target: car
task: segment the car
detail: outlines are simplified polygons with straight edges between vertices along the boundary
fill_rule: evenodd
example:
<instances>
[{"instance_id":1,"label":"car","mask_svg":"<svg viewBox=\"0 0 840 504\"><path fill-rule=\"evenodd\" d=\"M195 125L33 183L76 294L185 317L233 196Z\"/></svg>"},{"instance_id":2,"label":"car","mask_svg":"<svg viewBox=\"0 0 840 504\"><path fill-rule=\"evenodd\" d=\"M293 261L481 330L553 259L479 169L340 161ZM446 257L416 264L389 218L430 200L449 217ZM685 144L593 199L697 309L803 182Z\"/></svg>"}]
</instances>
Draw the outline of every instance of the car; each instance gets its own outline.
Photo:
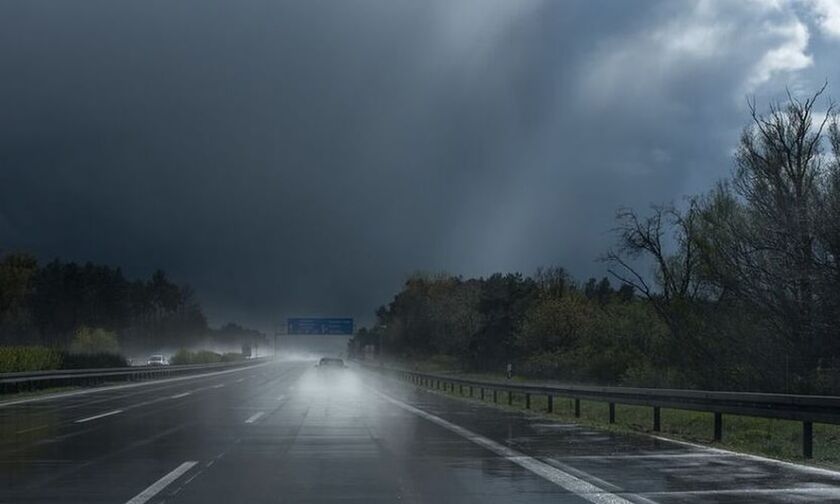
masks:
<instances>
[{"instance_id":1,"label":"car","mask_svg":"<svg viewBox=\"0 0 840 504\"><path fill-rule=\"evenodd\" d=\"M324 370L333 369L342 369L346 367L346 366L343 360L339 358L331 358L325 357L321 358L317 366L320 369L326 369Z\"/></svg>"},{"instance_id":2,"label":"car","mask_svg":"<svg viewBox=\"0 0 840 504\"><path fill-rule=\"evenodd\" d=\"M147 366L161 366L169 364L167 359L162 355L157 354L151 356L147 361Z\"/></svg>"}]
</instances>

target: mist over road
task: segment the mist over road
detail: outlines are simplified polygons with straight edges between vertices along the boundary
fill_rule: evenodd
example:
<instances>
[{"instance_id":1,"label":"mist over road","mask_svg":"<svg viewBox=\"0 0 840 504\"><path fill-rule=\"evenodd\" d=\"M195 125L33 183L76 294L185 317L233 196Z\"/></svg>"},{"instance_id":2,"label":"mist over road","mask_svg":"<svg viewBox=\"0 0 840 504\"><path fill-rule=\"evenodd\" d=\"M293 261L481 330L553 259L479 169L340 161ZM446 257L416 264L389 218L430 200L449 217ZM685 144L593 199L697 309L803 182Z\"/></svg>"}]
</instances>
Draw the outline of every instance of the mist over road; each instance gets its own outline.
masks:
<instances>
[{"instance_id":1,"label":"mist over road","mask_svg":"<svg viewBox=\"0 0 840 504\"><path fill-rule=\"evenodd\" d=\"M315 368L312 361L286 361L185 380L155 382L144 386L44 399L0 407L0 503L59 502L74 503L391 502L595 502L599 503L702 502L840 502L840 474L758 459L646 437L609 433L445 397L353 368L326 373Z\"/></svg>"}]
</instances>

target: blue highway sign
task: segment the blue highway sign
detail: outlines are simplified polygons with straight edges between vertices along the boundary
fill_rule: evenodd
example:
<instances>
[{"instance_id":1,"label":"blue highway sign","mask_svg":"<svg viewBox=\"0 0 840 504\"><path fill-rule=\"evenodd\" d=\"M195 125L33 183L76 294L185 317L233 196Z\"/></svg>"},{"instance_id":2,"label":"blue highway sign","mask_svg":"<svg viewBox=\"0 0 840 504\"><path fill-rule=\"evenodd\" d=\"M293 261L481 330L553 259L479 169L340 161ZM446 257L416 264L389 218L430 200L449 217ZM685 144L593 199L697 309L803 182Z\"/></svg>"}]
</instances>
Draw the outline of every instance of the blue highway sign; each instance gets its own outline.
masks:
<instances>
[{"instance_id":1,"label":"blue highway sign","mask_svg":"<svg viewBox=\"0 0 840 504\"><path fill-rule=\"evenodd\" d=\"M352 335L354 326L352 318L289 318L287 321L287 334L308 335Z\"/></svg>"}]
</instances>

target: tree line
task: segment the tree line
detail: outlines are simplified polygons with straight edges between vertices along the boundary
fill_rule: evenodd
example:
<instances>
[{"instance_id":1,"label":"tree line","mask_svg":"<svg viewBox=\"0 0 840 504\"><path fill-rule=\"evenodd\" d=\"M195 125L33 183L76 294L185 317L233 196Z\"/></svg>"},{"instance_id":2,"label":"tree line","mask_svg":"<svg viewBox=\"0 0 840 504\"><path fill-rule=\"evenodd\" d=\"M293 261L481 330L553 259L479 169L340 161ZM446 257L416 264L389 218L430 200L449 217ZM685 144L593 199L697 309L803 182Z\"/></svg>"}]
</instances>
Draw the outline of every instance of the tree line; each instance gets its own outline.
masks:
<instances>
[{"instance_id":1,"label":"tree line","mask_svg":"<svg viewBox=\"0 0 840 504\"><path fill-rule=\"evenodd\" d=\"M511 273L470 280L448 275L414 275L391 302L376 312L377 323L356 336L352 349L374 344L390 354L409 357L449 356L467 369L496 370L511 360L522 374L573 381L646 386L669 386L743 390L840 393L840 128L833 104L828 102L825 113L817 111L826 87L803 100L789 94L786 101L773 103L762 113L750 102L750 123L744 128L736 152L732 174L707 193L696 195L677 205L655 205L645 212L625 208L616 212L615 245L602 256L611 278L578 284L561 268L544 269L529 277Z\"/></svg>"},{"instance_id":2,"label":"tree line","mask_svg":"<svg viewBox=\"0 0 840 504\"><path fill-rule=\"evenodd\" d=\"M265 340L263 333L233 324L228 324L218 329L211 329L191 287L174 283L159 269L147 279L132 280L125 277L120 268L89 263L81 264L56 260L40 266L32 255L24 253L8 253L0 258L0 345L41 345L52 348L71 349L78 347L80 339L104 332L115 335L117 347L110 341L100 351L145 352L204 344L238 345L240 341ZM100 341L108 341L108 337L99 337Z\"/></svg>"}]
</instances>

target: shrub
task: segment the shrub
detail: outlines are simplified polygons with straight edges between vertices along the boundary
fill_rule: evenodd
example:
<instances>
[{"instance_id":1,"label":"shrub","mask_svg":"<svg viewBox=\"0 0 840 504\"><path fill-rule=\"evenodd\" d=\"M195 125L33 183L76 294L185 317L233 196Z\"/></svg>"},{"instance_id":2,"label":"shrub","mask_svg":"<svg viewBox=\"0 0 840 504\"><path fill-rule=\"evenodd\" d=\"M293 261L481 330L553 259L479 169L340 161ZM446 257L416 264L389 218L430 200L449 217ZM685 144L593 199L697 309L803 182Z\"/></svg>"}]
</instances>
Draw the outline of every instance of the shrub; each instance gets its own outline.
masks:
<instances>
[{"instance_id":1,"label":"shrub","mask_svg":"<svg viewBox=\"0 0 840 504\"><path fill-rule=\"evenodd\" d=\"M202 350L194 353L194 364L205 364L212 363L221 362L222 356L218 353L206 350Z\"/></svg>"},{"instance_id":2,"label":"shrub","mask_svg":"<svg viewBox=\"0 0 840 504\"><path fill-rule=\"evenodd\" d=\"M222 354L221 359L222 362L234 362L241 361L245 359L244 355L242 353L232 352Z\"/></svg>"},{"instance_id":3,"label":"shrub","mask_svg":"<svg viewBox=\"0 0 840 504\"><path fill-rule=\"evenodd\" d=\"M200 364L204 364L220 362L224 360L222 355L218 353L206 350L201 350L196 352L192 352L183 348L177 351L174 356L170 359L170 363L174 365Z\"/></svg>"},{"instance_id":4,"label":"shrub","mask_svg":"<svg viewBox=\"0 0 840 504\"><path fill-rule=\"evenodd\" d=\"M192 359L191 353L187 349L181 348L175 353L169 361L173 365L183 365L190 364Z\"/></svg>"},{"instance_id":5,"label":"shrub","mask_svg":"<svg viewBox=\"0 0 840 504\"><path fill-rule=\"evenodd\" d=\"M93 328L85 326L81 326L75 331L73 339L70 346L70 352L74 354L97 354L102 353L115 354L119 354L119 346L117 338L113 333L100 328Z\"/></svg>"},{"instance_id":6,"label":"shrub","mask_svg":"<svg viewBox=\"0 0 840 504\"><path fill-rule=\"evenodd\" d=\"M53 349L41 346L4 346L0 348L0 372L14 372L33 371L59 369L62 364L62 353Z\"/></svg>"},{"instance_id":7,"label":"shrub","mask_svg":"<svg viewBox=\"0 0 840 504\"><path fill-rule=\"evenodd\" d=\"M61 369L85 369L102 368L125 367L129 365L125 357L119 354L107 352L87 353L73 353L63 352L62 355L63 360Z\"/></svg>"}]
</instances>

